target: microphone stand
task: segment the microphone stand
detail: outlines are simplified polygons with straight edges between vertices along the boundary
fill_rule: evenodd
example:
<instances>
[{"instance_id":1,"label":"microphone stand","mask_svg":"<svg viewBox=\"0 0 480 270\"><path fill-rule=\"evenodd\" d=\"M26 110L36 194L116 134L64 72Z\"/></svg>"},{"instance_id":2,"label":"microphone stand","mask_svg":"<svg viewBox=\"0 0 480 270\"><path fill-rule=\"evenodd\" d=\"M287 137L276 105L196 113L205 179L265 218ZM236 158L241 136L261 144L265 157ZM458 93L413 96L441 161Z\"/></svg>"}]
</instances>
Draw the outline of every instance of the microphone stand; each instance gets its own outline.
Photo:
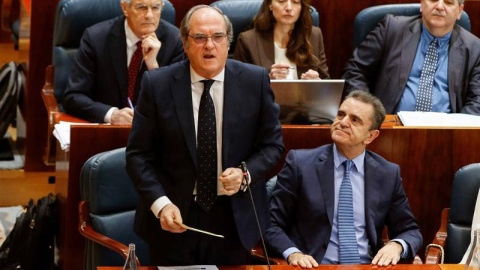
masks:
<instances>
[{"instance_id":1,"label":"microphone stand","mask_svg":"<svg viewBox=\"0 0 480 270\"><path fill-rule=\"evenodd\" d=\"M271 270L271 267L269 258L265 243L261 229L258 216L253 198L251 189L249 183L248 178L248 174L247 170L246 163L242 161L241 163L241 167L243 174L244 180L246 184L247 188L251 201L256 221L260 236L263 248L265 255L267 261L268 269Z\"/></svg>"}]
</instances>

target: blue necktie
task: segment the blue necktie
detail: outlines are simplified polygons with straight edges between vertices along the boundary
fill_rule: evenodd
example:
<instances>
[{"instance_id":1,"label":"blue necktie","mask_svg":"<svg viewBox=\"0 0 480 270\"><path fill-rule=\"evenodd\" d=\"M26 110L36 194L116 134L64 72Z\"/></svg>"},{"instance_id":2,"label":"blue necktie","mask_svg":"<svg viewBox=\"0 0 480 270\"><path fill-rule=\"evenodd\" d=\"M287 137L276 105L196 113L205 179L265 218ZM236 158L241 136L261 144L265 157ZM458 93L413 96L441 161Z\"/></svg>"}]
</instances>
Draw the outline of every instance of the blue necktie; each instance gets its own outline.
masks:
<instances>
[{"instance_id":1,"label":"blue necktie","mask_svg":"<svg viewBox=\"0 0 480 270\"><path fill-rule=\"evenodd\" d=\"M427 51L421 73L419 84L415 109L417 111L425 111L427 112L432 111L433 89L435 74L438 58L437 40L435 37L430 44Z\"/></svg>"},{"instance_id":2,"label":"blue necktie","mask_svg":"<svg viewBox=\"0 0 480 270\"><path fill-rule=\"evenodd\" d=\"M355 233L353 210L353 196L352 187L350 179L350 170L353 163L351 160L347 160L343 163L345 166L345 173L340 187L337 218L338 226L339 252L339 260L340 264L360 264L360 257L359 255L357 241Z\"/></svg>"},{"instance_id":3,"label":"blue necktie","mask_svg":"<svg viewBox=\"0 0 480 270\"><path fill-rule=\"evenodd\" d=\"M199 205L205 212L209 212L211 208L215 203L217 195L217 154L216 131L216 121L214 104L209 92L214 80L203 80L204 86L204 90L201 97L198 116L197 149L198 172L197 185L197 198L196 200Z\"/></svg>"}]
</instances>

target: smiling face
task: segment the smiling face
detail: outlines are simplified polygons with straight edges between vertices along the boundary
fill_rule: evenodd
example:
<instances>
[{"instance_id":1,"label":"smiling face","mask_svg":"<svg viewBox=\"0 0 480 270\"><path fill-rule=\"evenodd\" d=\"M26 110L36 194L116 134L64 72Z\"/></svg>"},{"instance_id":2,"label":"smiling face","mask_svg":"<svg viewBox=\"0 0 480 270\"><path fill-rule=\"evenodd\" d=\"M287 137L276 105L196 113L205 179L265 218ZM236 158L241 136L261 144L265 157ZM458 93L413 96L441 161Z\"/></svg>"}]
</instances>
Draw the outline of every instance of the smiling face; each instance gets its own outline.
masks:
<instances>
[{"instance_id":1,"label":"smiling face","mask_svg":"<svg viewBox=\"0 0 480 270\"><path fill-rule=\"evenodd\" d=\"M422 19L424 24L428 30L431 34L437 37L441 37L445 35L452 30L455 24L456 20L460 19L464 6L459 4L458 0L421 0L421 6L420 10L422 14Z\"/></svg>"},{"instance_id":2,"label":"smiling face","mask_svg":"<svg viewBox=\"0 0 480 270\"><path fill-rule=\"evenodd\" d=\"M379 132L378 130L371 130L374 111L374 109L372 105L357 100L353 98L348 98L341 104L335 120L331 127L331 136L337 147L347 158L349 158L347 152L351 152L356 153L352 156L354 157L362 152L366 147L370 143L378 136Z\"/></svg>"},{"instance_id":3,"label":"smiling face","mask_svg":"<svg viewBox=\"0 0 480 270\"><path fill-rule=\"evenodd\" d=\"M225 21L222 15L214 9L208 8L201 8L192 14L189 24L189 30L188 35L183 37L183 41L184 49L190 61L192 68L202 77L210 79L217 75L223 70L228 56L229 44L226 36L227 28ZM195 41L195 36L199 42L198 37L204 37L207 37L206 42L198 44ZM209 38L214 36L218 37L223 35L224 39L214 38Z\"/></svg>"},{"instance_id":4,"label":"smiling face","mask_svg":"<svg viewBox=\"0 0 480 270\"><path fill-rule=\"evenodd\" d=\"M298 19L300 15L302 9L301 0L272 0L270 5L270 9L272 12L275 19L277 25L288 25L293 26Z\"/></svg>"},{"instance_id":5,"label":"smiling face","mask_svg":"<svg viewBox=\"0 0 480 270\"><path fill-rule=\"evenodd\" d=\"M122 1L121 4L122 9L127 21L128 25L138 38L142 39L146 36L151 34L157 29L161 16L161 12L163 5L163 0L131 0L130 5Z\"/></svg>"}]
</instances>

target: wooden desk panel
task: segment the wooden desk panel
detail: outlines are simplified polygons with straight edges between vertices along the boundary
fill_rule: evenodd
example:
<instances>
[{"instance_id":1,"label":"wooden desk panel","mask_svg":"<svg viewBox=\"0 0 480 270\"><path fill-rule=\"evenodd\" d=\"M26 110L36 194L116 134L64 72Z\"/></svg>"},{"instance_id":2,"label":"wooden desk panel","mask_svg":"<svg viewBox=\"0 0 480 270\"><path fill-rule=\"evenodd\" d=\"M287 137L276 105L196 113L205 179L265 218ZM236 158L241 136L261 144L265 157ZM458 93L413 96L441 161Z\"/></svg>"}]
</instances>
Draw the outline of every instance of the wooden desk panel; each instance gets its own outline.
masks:
<instances>
[{"instance_id":1,"label":"wooden desk panel","mask_svg":"<svg viewBox=\"0 0 480 270\"><path fill-rule=\"evenodd\" d=\"M400 270L463 270L464 265L451 264L437 265L411 265L404 264L400 265L386 267L381 267L369 265L321 265L317 268L313 268L311 269L326 270L370 270L377 269ZM240 266L230 267L218 266L219 270L268 270L268 266L252 265L245 266ZM303 269L298 267L283 265L275 265L270 267L273 270L284 270ZM97 270L121 270L123 267L98 267ZM157 270L157 267L149 266L143 266L138 269L141 270Z\"/></svg>"},{"instance_id":2,"label":"wooden desk panel","mask_svg":"<svg viewBox=\"0 0 480 270\"><path fill-rule=\"evenodd\" d=\"M480 161L480 151L476 151L480 146L480 129L453 129L392 127L383 127L380 135L368 148L381 155L385 158L400 165L404 187L412 209L419 223L425 244L430 243L440 224L440 219L442 208L449 207L450 201L451 183L455 172L461 167L468 164ZM81 270L83 259L79 254L83 254L84 240L78 231L78 204L80 200L79 187L79 179L81 168L86 160L91 156L97 153L125 146L129 135L130 127L100 126L78 126L72 128L72 134L70 154L70 162L57 162L58 177L57 186L62 204L62 230L60 239L62 263ZM282 159L270 175L276 174L282 167L286 153L291 149L312 148L331 143L329 126L283 126L284 141L286 149ZM422 257L424 248L418 253ZM68 160L68 156L63 156L64 160Z\"/></svg>"}]
</instances>

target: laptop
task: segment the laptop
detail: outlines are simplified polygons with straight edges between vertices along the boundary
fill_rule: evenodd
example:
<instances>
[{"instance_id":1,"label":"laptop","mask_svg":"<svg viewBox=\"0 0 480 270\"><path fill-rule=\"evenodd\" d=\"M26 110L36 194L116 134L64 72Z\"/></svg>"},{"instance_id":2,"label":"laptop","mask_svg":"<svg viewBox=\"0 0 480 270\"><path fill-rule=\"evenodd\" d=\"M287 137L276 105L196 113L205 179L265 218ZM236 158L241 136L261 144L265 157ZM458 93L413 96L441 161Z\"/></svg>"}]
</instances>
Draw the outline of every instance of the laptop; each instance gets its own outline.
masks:
<instances>
[{"instance_id":1,"label":"laptop","mask_svg":"<svg viewBox=\"0 0 480 270\"><path fill-rule=\"evenodd\" d=\"M345 80L271 80L271 87L275 95L275 101L280 107L280 120L282 124L330 124L334 122L341 100Z\"/></svg>"}]
</instances>

